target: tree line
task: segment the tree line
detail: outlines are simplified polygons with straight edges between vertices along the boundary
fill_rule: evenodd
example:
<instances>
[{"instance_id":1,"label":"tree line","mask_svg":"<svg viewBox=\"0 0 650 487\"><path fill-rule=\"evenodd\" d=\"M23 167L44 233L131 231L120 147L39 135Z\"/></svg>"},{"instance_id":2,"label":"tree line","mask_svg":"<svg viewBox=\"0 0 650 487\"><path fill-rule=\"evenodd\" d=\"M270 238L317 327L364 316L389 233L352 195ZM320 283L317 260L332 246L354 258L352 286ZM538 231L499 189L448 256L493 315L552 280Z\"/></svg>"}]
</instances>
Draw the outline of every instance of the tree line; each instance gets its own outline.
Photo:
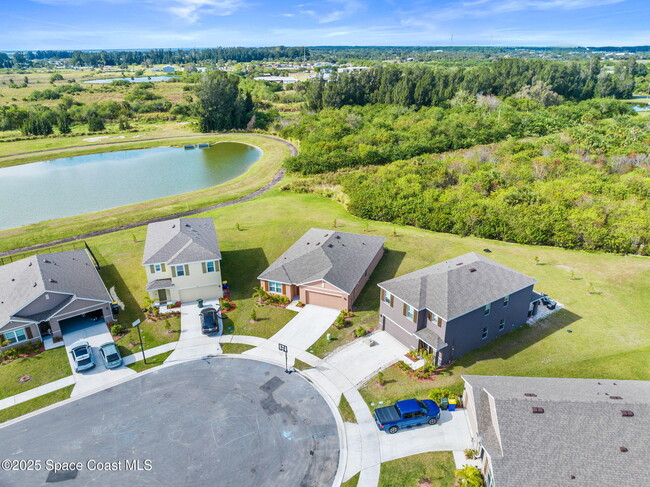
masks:
<instances>
[{"instance_id":1,"label":"tree line","mask_svg":"<svg viewBox=\"0 0 650 487\"><path fill-rule=\"evenodd\" d=\"M560 62L504 58L480 66L450 68L440 67L391 65L350 73L333 73L330 81L319 79L308 82L305 95L309 109L338 108L346 105L393 104L410 107L439 106L454 98L457 94L463 92L473 95L492 95L500 97L508 97L514 95L525 87L540 83L546 85L556 94L567 100L578 101L598 97L631 98L634 89L636 76L645 76L648 72L647 67L631 58L617 64L613 74L603 70L597 57L586 61Z\"/></svg>"}]
</instances>

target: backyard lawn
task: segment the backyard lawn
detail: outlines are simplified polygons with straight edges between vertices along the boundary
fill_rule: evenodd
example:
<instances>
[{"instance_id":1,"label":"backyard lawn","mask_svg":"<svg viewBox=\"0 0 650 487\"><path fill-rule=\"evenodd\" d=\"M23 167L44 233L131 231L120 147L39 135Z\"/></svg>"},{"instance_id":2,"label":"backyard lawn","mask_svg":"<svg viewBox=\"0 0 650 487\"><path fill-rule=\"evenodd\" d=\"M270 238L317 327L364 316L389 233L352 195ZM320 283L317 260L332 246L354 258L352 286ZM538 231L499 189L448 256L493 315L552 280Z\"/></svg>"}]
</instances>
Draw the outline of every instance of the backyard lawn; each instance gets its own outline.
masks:
<instances>
[{"instance_id":1,"label":"backyard lawn","mask_svg":"<svg viewBox=\"0 0 650 487\"><path fill-rule=\"evenodd\" d=\"M71 375L72 374L64 346L30 357L17 359L0 366L0 399L6 398L45 384ZM22 383L18 382L19 378L26 375L32 376L29 381Z\"/></svg>"},{"instance_id":2,"label":"backyard lawn","mask_svg":"<svg viewBox=\"0 0 650 487\"><path fill-rule=\"evenodd\" d=\"M430 452L398 459L382 463L378 487L419 487L424 480L428 479L430 487L453 487L455 478L455 465L452 452Z\"/></svg>"}]
</instances>

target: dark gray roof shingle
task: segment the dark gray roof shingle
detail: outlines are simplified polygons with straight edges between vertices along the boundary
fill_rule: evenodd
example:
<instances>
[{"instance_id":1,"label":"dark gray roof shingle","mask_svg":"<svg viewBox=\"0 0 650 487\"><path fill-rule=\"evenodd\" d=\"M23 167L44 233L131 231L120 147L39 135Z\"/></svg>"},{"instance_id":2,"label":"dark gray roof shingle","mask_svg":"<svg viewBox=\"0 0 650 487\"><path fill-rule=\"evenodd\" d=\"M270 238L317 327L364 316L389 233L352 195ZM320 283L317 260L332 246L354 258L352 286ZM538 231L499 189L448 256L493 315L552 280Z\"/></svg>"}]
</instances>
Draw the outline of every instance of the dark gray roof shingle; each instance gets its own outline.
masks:
<instances>
[{"instance_id":1,"label":"dark gray roof shingle","mask_svg":"<svg viewBox=\"0 0 650 487\"><path fill-rule=\"evenodd\" d=\"M44 292L53 292L74 295L78 298L111 302L112 300L102 280L92 262L86 250L72 250L63 252L35 255L0 267L0 327L8 322L13 313L17 313Z\"/></svg>"},{"instance_id":2,"label":"dark gray roof shingle","mask_svg":"<svg viewBox=\"0 0 650 487\"><path fill-rule=\"evenodd\" d=\"M381 237L311 228L261 274L258 279L298 285L322 279L344 291L350 293L361 279L375 256L383 246L385 238Z\"/></svg>"},{"instance_id":3,"label":"dark gray roof shingle","mask_svg":"<svg viewBox=\"0 0 650 487\"><path fill-rule=\"evenodd\" d=\"M537 282L536 280L478 254L472 252L381 283L380 286L403 301L419 310L427 308L447 321L518 291Z\"/></svg>"},{"instance_id":4,"label":"dark gray roof shingle","mask_svg":"<svg viewBox=\"0 0 650 487\"><path fill-rule=\"evenodd\" d=\"M647 477L647 440L650 433L650 382L608 380L465 376L464 380L473 388L476 405L479 432L483 439L483 445L492 460L495 485L499 487L540 487L545 486L640 485L638 480ZM491 421L489 395L494 398L494 413L498 423L498 433ZM544 408L543 414L533 414L532 407ZM623 417L622 410L631 410L634 417ZM619 450L621 446L629 450L624 453Z\"/></svg>"},{"instance_id":5,"label":"dark gray roof shingle","mask_svg":"<svg viewBox=\"0 0 650 487\"><path fill-rule=\"evenodd\" d=\"M160 222L150 223L148 227L143 256L143 265L163 263L173 265L212 260L220 260L221 256L213 218L181 218Z\"/></svg>"}]
</instances>

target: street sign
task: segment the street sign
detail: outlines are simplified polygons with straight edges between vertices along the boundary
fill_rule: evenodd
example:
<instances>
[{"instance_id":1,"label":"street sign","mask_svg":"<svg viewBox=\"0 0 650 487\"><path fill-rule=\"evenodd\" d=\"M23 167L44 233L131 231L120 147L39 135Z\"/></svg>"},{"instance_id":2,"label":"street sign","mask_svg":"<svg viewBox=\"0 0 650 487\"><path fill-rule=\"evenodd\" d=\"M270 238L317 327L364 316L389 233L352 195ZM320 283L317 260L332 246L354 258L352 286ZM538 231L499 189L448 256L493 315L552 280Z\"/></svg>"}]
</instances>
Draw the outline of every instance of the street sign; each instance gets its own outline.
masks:
<instances>
[{"instance_id":1,"label":"street sign","mask_svg":"<svg viewBox=\"0 0 650 487\"><path fill-rule=\"evenodd\" d=\"M138 319L136 320L132 323L133 328L134 327L135 327L141 324L141 320L140 319Z\"/></svg>"}]
</instances>

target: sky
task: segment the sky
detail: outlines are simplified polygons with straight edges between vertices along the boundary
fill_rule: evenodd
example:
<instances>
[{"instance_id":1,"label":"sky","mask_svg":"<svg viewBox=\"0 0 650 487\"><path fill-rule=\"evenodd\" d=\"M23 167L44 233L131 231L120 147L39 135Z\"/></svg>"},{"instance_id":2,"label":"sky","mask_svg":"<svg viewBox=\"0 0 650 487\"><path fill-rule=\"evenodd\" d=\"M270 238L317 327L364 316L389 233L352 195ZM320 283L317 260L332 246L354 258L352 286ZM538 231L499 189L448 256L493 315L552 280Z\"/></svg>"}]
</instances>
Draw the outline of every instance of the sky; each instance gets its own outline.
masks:
<instances>
[{"instance_id":1,"label":"sky","mask_svg":"<svg viewBox=\"0 0 650 487\"><path fill-rule=\"evenodd\" d=\"M234 46L275 46L370 45L417 46L422 45L567 46L650 45L650 0L306 0L0 0L0 50L171 48Z\"/></svg>"}]
</instances>

